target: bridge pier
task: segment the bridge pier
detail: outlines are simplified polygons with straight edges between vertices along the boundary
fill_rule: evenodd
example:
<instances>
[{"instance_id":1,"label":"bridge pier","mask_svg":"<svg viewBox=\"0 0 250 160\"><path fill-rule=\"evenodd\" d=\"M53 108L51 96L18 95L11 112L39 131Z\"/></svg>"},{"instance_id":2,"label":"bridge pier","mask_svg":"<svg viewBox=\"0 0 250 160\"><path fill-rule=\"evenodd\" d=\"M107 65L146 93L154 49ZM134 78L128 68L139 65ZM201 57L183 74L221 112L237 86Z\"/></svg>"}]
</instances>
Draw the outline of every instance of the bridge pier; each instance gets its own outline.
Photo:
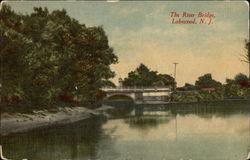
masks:
<instances>
[{"instance_id":1,"label":"bridge pier","mask_svg":"<svg viewBox=\"0 0 250 160\"><path fill-rule=\"evenodd\" d=\"M133 94L135 94L134 98L135 97L134 101L135 99L135 102L143 102L143 92L136 92Z\"/></svg>"}]
</instances>

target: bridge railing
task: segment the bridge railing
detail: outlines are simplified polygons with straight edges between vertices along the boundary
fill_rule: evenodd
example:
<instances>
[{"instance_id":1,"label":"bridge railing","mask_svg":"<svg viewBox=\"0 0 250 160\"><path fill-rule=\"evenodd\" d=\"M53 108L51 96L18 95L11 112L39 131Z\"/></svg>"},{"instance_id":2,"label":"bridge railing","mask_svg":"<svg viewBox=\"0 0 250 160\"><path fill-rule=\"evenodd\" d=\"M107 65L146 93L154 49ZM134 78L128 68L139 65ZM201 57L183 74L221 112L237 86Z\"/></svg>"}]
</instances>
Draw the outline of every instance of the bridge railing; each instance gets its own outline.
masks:
<instances>
[{"instance_id":1,"label":"bridge railing","mask_svg":"<svg viewBox=\"0 0 250 160\"><path fill-rule=\"evenodd\" d=\"M101 90L106 91L145 91L149 90L162 91L160 90L167 91L165 90L171 91L171 87L168 87L164 86L162 87L102 87Z\"/></svg>"}]
</instances>

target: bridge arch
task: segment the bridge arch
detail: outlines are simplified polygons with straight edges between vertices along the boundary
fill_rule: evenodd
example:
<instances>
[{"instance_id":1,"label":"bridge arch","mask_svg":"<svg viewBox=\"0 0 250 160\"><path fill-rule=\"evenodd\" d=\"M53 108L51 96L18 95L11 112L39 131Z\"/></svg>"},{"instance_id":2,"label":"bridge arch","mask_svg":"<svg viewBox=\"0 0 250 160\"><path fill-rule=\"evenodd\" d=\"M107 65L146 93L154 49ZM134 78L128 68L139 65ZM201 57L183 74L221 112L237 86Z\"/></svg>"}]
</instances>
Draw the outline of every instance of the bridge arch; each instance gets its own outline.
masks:
<instances>
[{"instance_id":1,"label":"bridge arch","mask_svg":"<svg viewBox=\"0 0 250 160\"><path fill-rule=\"evenodd\" d=\"M125 110L130 109L129 110L128 110L130 113L131 109L130 111L131 108L133 108L136 102L134 98L132 98L134 97L128 94L113 94L111 95L107 95L104 100L103 103L103 104L115 107L121 109L127 109Z\"/></svg>"},{"instance_id":2,"label":"bridge arch","mask_svg":"<svg viewBox=\"0 0 250 160\"><path fill-rule=\"evenodd\" d=\"M106 100L130 100L134 102L135 100L134 96L130 94L110 94L106 96L105 99Z\"/></svg>"}]
</instances>

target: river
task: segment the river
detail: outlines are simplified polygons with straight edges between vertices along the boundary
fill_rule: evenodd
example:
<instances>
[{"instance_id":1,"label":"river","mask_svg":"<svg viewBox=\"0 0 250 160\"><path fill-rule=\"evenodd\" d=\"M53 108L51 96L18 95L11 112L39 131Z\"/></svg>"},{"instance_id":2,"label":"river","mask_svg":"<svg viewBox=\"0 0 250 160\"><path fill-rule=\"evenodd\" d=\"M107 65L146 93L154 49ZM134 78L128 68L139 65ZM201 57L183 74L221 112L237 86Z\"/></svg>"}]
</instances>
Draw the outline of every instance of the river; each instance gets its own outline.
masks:
<instances>
[{"instance_id":1,"label":"river","mask_svg":"<svg viewBox=\"0 0 250 160\"><path fill-rule=\"evenodd\" d=\"M127 114L116 114L105 122L93 121L84 124L78 123L60 127L33 131L26 133L17 134L1 138L5 157L12 159L47 160L245 160L249 149L249 111L247 103L239 103L235 104L198 104L191 106L151 107L140 106L139 109L133 109Z\"/></svg>"}]
</instances>

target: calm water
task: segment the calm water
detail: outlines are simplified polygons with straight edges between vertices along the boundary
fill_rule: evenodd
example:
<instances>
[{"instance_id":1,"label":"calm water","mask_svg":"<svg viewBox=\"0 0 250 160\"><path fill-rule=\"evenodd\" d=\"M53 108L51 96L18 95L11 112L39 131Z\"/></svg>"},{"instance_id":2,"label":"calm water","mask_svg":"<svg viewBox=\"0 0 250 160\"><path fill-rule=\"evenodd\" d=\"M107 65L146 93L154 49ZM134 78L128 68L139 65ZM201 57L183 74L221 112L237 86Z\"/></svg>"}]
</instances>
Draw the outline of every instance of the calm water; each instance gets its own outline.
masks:
<instances>
[{"instance_id":1,"label":"calm water","mask_svg":"<svg viewBox=\"0 0 250 160\"><path fill-rule=\"evenodd\" d=\"M233 104L231 105L201 105L176 107L171 109L157 108L147 108L134 110L127 115L122 115L116 114L115 118L112 118L103 123L97 121L93 121L87 125L79 124L50 129L29 132L1 138L4 149L4 156L11 159L18 159L27 158L31 160L126 160L245 160L249 147L249 120L247 104Z\"/></svg>"}]
</instances>

